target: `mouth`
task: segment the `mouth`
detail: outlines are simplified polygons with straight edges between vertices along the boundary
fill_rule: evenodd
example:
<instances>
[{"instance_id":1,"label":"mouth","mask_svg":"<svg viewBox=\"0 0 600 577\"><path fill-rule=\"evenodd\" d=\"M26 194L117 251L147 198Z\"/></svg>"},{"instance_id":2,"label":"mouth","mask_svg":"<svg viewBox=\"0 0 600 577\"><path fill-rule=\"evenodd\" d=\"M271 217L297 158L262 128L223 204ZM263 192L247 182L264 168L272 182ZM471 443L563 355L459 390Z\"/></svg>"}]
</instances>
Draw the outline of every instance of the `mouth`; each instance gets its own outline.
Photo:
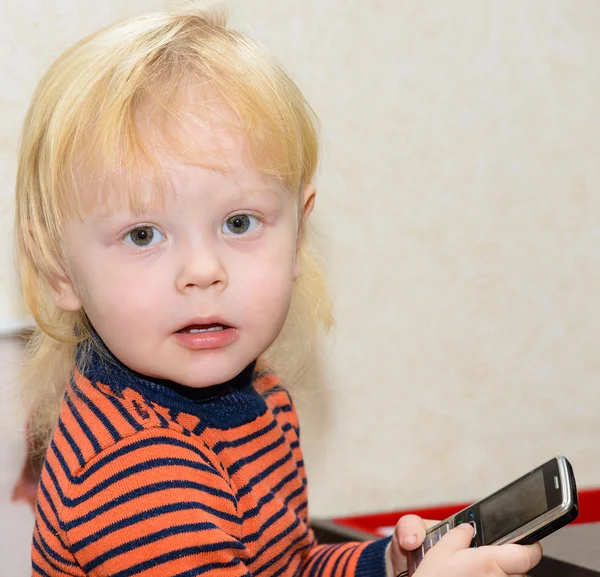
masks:
<instances>
[{"instance_id":1,"label":"mouth","mask_svg":"<svg viewBox=\"0 0 600 577\"><path fill-rule=\"evenodd\" d=\"M193 334L211 332L222 331L233 327L224 324L214 323L202 325L199 324L189 325L177 331L177 333L188 334Z\"/></svg>"}]
</instances>

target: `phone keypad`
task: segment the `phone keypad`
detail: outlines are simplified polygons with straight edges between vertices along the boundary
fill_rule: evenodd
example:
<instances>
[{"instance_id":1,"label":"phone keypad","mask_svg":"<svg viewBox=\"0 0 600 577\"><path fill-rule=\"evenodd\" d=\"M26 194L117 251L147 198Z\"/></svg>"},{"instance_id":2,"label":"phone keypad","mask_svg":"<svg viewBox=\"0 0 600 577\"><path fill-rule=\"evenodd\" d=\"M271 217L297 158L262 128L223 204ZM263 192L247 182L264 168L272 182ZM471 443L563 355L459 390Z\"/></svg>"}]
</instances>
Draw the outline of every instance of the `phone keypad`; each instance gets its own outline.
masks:
<instances>
[{"instance_id":1,"label":"phone keypad","mask_svg":"<svg viewBox=\"0 0 600 577\"><path fill-rule=\"evenodd\" d=\"M413 552L413 558L415 569L419 564L422 560L425 553L439 541L449 530L449 524L445 523L433 531L426 534L425 540L421 547Z\"/></svg>"}]
</instances>

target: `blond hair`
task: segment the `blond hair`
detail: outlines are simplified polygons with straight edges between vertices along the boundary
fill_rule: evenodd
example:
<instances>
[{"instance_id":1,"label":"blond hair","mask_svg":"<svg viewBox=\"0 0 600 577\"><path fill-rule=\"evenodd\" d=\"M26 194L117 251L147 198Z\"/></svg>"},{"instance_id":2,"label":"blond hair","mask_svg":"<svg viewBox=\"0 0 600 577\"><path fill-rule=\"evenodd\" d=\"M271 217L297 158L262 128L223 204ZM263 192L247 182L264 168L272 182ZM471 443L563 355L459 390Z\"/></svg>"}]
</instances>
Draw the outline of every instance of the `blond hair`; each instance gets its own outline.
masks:
<instances>
[{"instance_id":1,"label":"blond hair","mask_svg":"<svg viewBox=\"0 0 600 577\"><path fill-rule=\"evenodd\" d=\"M227 27L223 12L206 11L192 14L149 14L99 30L70 48L55 61L41 81L34 96L23 127L16 191L16 246L25 301L38 326L30 342L30 354L23 376L25 405L30 415L31 433L40 447L45 448L57 422L60 405L73 365L76 346L90 338L84 311L66 312L56 308L52 294L52 282L68 275L69 268L60 247L66 217L84 214L77 190L83 175L98 182L115 177L127 178L130 202L136 204L134 180L154 164L135 121L141 107L151 101L172 119L178 116L176 100L184 83L192 81L215 94L241 128L248 151L259 170L284 182L286 188L297 195L314 177L319 157L315 115L292 80L254 41ZM332 319L321 272L304 232L299 254L301 273L295 284L290 313L281 335L269 352L277 360L277 350L287 353L310 349L319 325L328 327Z\"/></svg>"}]
</instances>

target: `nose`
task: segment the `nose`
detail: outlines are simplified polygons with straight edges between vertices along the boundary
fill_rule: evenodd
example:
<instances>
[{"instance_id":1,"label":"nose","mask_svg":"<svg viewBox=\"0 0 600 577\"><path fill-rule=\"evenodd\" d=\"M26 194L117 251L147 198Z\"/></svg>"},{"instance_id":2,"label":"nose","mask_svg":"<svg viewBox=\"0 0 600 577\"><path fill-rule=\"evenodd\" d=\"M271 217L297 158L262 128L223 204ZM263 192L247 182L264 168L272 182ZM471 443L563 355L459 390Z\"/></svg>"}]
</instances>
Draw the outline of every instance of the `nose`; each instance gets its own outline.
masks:
<instances>
[{"instance_id":1,"label":"nose","mask_svg":"<svg viewBox=\"0 0 600 577\"><path fill-rule=\"evenodd\" d=\"M196 288L205 290L211 287L221 290L226 287L228 278L223 261L216 249L209 243L197 240L185 243L182 247L176 279L176 287L179 292L184 293Z\"/></svg>"}]
</instances>

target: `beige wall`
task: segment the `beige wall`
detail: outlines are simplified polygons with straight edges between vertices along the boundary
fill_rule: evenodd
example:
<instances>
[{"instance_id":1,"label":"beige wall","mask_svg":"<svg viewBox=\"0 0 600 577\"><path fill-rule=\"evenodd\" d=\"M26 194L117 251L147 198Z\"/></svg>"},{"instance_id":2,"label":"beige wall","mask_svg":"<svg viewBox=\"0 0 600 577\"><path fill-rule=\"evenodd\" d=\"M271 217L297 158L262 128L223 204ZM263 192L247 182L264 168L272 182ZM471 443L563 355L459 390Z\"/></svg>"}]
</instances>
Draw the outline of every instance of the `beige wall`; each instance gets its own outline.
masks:
<instances>
[{"instance_id":1,"label":"beige wall","mask_svg":"<svg viewBox=\"0 0 600 577\"><path fill-rule=\"evenodd\" d=\"M337 514L477 498L552 456L562 452L572 460L581 486L600 486L600 351L600 75L597 61L600 50L600 4L584 0L443 0L356 2L312 0L276 1L237 1L235 13L293 72L322 119L324 152L315 217L322 237L336 309L337 328L312 389L297 390L314 514Z\"/></svg>"},{"instance_id":2,"label":"beige wall","mask_svg":"<svg viewBox=\"0 0 600 577\"><path fill-rule=\"evenodd\" d=\"M313 515L341 514L477 498L553 455L564 452L573 462L580 486L600 486L600 395L600 357L595 349L600 336L600 77L600 4L592 0L432 0L357 2L338 0L240 0L229 2L234 23L254 34L283 61L304 89L322 121L324 151L315 216L336 308L337 327L310 378L293 390L301 412ZM121 15L95 2L52 2L57 17L37 15L11 32L12 57L2 56L15 85L1 100L10 117L2 136L2 202L10 209L14 133L38 74L58 51L84 32ZM2 255L2 319L8 322L21 314L9 284L7 243ZM142 0L122 4L133 11L144 7ZM78 14L80 27L65 16L70 10Z\"/></svg>"}]
</instances>

